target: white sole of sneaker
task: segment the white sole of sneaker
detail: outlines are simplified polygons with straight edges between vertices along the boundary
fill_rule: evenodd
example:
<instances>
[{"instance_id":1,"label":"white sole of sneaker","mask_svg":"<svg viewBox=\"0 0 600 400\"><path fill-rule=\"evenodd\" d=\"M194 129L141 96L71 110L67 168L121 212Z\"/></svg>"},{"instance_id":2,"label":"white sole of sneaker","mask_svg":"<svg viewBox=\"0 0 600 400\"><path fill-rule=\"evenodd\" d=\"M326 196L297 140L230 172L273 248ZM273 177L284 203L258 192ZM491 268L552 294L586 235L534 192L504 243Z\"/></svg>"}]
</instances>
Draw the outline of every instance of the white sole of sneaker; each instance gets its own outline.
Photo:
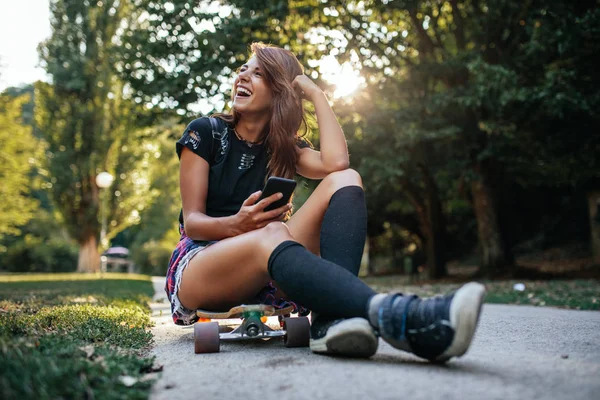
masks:
<instances>
[{"instance_id":1,"label":"white sole of sneaker","mask_svg":"<svg viewBox=\"0 0 600 400\"><path fill-rule=\"evenodd\" d=\"M352 318L343 321L331 327L327 332L326 336L320 339L310 340L310 349L316 353L350 357L358 357L365 358L370 357L376 353L378 346L378 339L368 321L362 318Z\"/></svg>"},{"instance_id":2,"label":"white sole of sneaker","mask_svg":"<svg viewBox=\"0 0 600 400\"><path fill-rule=\"evenodd\" d=\"M450 307L450 323L455 331L454 339L446 351L436 358L436 361L442 362L446 361L452 357L459 357L465 354L473 338L478 322L485 293L485 288L482 284L471 282L461 287L455 294Z\"/></svg>"}]
</instances>

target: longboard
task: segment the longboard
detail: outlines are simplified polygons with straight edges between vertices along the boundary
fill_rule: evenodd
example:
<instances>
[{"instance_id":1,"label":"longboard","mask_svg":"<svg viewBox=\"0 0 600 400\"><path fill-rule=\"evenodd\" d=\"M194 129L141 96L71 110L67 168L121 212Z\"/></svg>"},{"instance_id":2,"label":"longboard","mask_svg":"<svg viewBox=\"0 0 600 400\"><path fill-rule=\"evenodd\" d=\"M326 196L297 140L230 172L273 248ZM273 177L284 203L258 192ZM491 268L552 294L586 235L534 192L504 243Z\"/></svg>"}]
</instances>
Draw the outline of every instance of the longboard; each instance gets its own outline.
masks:
<instances>
[{"instance_id":1,"label":"longboard","mask_svg":"<svg viewBox=\"0 0 600 400\"><path fill-rule=\"evenodd\" d=\"M212 319L223 319L244 318L244 316L250 313L257 313L261 316L277 316L291 314L293 310L293 306L285 307L287 308L277 309L273 306L261 304L255 304L251 305L243 305L232 307L229 311L223 312L218 312L203 310L196 310L196 314L199 318Z\"/></svg>"},{"instance_id":2,"label":"longboard","mask_svg":"<svg viewBox=\"0 0 600 400\"><path fill-rule=\"evenodd\" d=\"M196 310L199 321L194 326L194 336L195 354L220 352L220 340L242 340L269 339L275 337L283 337L285 347L305 347L309 345L310 329L310 324L307 317L288 318L293 310L293 306L277 309L269 305L253 304L236 306L225 312L220 311ZM230 319L241 318L239 326L229 332L221 332L218 322L210 321L211 320ZM281 329L273 329L264 323L269 316L288 316L281 321Z\"/></svg>"}]
</instances>

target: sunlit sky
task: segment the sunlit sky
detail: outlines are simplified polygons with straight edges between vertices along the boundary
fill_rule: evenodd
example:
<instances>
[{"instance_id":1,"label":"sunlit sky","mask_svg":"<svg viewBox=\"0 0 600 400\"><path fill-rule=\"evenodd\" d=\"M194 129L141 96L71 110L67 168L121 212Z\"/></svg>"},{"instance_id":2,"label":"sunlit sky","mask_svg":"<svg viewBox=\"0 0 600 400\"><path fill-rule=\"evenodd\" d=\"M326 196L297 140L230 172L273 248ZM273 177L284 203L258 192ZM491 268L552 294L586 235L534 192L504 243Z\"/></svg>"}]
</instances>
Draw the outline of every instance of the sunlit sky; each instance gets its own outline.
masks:
<instances>
[{"instance_id":1,"label":"sunlit sky","mask_svg":"<svg viewBox=\"0 0 600 400\"><path fill-rule=\"evenodd\" d=\"M39 80L47 80L45 72L42 68L38 67L39 61L37 50L38 44L50 36L50 30L48 0L0 0L0 91L10 86L19 86Z\"/></svg>"},{"instance_id":2,"label":"sunlit sky","mask_svg":"<svg viewBox=\"0 0 600 400\"><path fill-rule=\"evenodd\" d=\"M39 65L39 58L37 50L37 45L51 35L48 0L0 0L0 63L0 91L11 86L20 86L40 80L48 80L45 72ZM325 80L337 86L333 96L338 98L350 96L365 80L348 63L340 66L335 57L331 56L316 63Z\"/></svg>"}]
</instances>

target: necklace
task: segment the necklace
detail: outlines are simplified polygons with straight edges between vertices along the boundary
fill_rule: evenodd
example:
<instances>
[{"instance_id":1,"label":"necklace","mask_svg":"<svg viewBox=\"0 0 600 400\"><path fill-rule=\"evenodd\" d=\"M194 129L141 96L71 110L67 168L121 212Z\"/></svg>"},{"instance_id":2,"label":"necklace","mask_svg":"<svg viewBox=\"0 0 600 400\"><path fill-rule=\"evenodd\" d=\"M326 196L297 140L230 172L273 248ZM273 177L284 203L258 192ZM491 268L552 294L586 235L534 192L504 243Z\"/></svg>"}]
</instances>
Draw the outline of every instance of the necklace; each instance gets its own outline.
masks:
<instances>
[{"instance_id":1,"label":"necklace","mask_svg":"<svg viewBox=\"0 0 600 400\"><path fill-rule=\"evenodd\" d=\"M245 143L250 147L257 145L262 143L262 139L255 141L251 141L244 139L237 131L235 127L234 129L233 129L236 136L239 140Z\"/></svg>"}]
</instances>

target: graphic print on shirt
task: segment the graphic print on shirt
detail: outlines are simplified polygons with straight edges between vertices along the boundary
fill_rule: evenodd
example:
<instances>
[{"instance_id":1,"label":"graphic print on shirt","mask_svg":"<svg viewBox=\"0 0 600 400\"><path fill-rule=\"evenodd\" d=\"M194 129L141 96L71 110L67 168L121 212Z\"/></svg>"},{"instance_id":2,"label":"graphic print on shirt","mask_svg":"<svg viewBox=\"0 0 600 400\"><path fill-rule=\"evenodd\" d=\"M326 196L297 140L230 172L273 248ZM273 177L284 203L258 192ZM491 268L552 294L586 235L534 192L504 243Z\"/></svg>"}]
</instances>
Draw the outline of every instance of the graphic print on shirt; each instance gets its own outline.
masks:
<instances>
[{"instance_id":1,"label":"graphic print on shirt","mask_svg":"<svg viewBox=\"0 0 600 400\"><path fill-rule=\"evenodd\" d=\"M239 170L251 168L254 162L254 160L256 156L251 154L249 154L243 153L240 161L240 165L238 168Z\"/></svg>"},{"instance_id":2,"label":"graphic print on shirt","mask_svg":"<svg viewBox=\"0 0 600 400\"><path fill-rule=\"evenodd\" d=\"M228 147L228 128L225 128L222 133L215 130L212 131L213 138L219 141L220 143L220 155L224 155Z\"/></svg>"},{"instance_id":3,"label":"graphic print on shirt","mask_svg":"<svg viewBox=\"0 0 600 400\"><path fill-rule=\"evenodd\" d=\"M195 151L198 147L200 143L200 137L198 133L194 131L190 130L187 132L187 136L185 139L184 144L186 145L190 142L192 146Z\"/></svg>"}]
</instances>

